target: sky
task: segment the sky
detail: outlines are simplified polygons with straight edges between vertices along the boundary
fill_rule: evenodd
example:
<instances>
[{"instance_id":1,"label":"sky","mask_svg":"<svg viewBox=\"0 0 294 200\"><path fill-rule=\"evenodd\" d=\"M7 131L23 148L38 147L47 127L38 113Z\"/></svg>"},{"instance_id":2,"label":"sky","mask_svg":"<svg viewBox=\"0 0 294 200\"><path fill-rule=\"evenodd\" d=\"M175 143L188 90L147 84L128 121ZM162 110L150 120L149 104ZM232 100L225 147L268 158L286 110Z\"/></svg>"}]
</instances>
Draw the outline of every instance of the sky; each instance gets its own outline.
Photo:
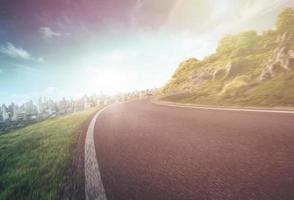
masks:
<instances>
[{"instance_id":1,"label":"sky","mask_svg":"<svg viewBox=\"0 0 294 200\"><path fill-rule=\"evenodd\" d=\"M231 34L246 30L254 30L261 31L273 27L276 16L284 7L294 7L294 0L165 0L41 0L0 0L0 103L22 103L31 99L35 100L41 96L59 99L63 97L74 98L87 94L99 93L112 94L164 86L181 61L192 57L202 59L207 55L214 52L220 38L227 34Z\"/></svg>"}]
</instances>

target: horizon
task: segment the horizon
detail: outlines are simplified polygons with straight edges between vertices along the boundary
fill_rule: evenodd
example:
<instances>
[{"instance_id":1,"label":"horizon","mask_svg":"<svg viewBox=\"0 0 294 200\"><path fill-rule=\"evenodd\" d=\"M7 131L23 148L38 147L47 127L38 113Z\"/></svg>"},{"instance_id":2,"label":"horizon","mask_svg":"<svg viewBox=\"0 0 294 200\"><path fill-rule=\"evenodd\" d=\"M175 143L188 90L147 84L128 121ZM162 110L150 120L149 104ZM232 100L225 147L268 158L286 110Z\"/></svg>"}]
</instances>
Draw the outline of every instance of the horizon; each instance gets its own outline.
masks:
<instances>
[{"instance_id":1,"label":"horizon","mask_svg":"<svg viewBox=\"0 0 294 200\"><path fill-rule=\"evenodd\" d=\"M119 97L124 96L135 94L143 92L154 91L158 89L158 88L151 88L144 90L136 90L128 92L123 93L107 94L106 94L102 92L98 93L84 94L79 94L79 96L72 97L68 97L64 96L60 98L54 98L46 96L39 96L38 98L34 99L27 99L26 101L20 102L13 102L13 101L6 103L1 103L0 101L0 107L4 105L4 106L8 106L13 104L16 106L22 106L26 104L27 103L32 102L35 106L40 100L43 101L52 101L55 103L57 103L65 100L66 101L78 101L86 97L87 98L95 98L99 99L108 98L113 98L115 99Z\"/></svg>"},{"instance_id":2,"label":"horizon","mask_svg":"<svg viewBox=\"0 0 294 200\"><path fill-rule=\"evenodd\" d=\"M177 0L157 2L153 0L125 0L121 2L100 0L96 1L49 1L41 2L33 0L28 0L25 7L16 1L5 1L0 4L4 12L0 12L0 103L8 104L12 102L19 104L31 100L35 101L41 96L46 96L55 100L63 98L75 98L82 94L104 93L109 95L153 88L159 88L166 83L181 61L193 57L201 60L207 55L214 52L220 39L226 34L233 34L241 31L250 30L262 31L273 27L276 16L285 7L294 6L292 1L288 0L266 2L265 0L236 2L232 0L223 0L218 2L199 0L193 0L185 1Z\"/></svg>"}]
</instances>

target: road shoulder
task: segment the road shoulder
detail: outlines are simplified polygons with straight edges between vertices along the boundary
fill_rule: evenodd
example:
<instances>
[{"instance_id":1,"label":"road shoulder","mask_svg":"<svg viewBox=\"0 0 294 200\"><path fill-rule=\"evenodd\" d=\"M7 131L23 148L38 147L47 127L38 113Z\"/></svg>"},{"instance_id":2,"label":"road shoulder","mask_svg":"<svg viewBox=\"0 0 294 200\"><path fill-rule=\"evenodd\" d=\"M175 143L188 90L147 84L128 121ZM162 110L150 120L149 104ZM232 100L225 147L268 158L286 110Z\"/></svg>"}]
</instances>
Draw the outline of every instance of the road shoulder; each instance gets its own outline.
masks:
<instances>
[{"instance_id":1,"label":"road shoulder","mask_svg":"<svg viewBox=\"0 0 294 200\"><path fill-rule=\"evenodd\" d=\"M93 117L96 113L97 112L95 112L85 121L78 131L79 133L73 148L72 157L72 158L63 178L62 184L60 187L58 198L61 199L84 200L85 198L85 192L84 187L85 183L84 172L84 148L86 135L88 127Z\"/></svg>"},{"instance_id":2,"label":"road shoulder","mask_svg":"<svg viewBox=\"0 0 294 200\"><path fill-rule=\"evenodd\" d=\"M274 108L258 107L248 107L228 106L217 106L203 105L193 104L189 104L167 101L162 100L163 97L162 96L158 96L160 97L153 98L149 101L152 103L157 105L174 107L185 108L199 109L208 110L213 110L230 111L247 112L251 112L278 113L290 114L294 114L294 108L280 108L276 107Z\"/></svg>"},{"instance_id":3,"label":"road shoulder","mask_svg":"<svg viewBox=\"0 0 294 200\"><path fill-rule=\"evenodd\" d=\"M94 141L94 129L96 122L97 119L102 112L108 108L108 106L106 106L95 114L90 123L87 130L85 141L84 155L85 155L84 159L85 185L85 195L87 200L97 199L98 200L107 200L104 187L102 181L97 158L96 153Z\"/></svg>"}]
</instances>

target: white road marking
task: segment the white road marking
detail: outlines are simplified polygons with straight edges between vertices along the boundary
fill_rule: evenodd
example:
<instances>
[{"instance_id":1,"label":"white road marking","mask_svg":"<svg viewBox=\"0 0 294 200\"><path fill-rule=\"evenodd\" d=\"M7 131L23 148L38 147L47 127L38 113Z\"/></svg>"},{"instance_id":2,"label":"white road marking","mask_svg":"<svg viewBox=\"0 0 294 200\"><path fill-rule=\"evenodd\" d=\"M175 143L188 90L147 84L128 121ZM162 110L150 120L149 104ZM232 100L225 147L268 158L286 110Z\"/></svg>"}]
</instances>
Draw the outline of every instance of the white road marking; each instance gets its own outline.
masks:
<instances>
[{"instance_id":1,"label":"white road marking","mask_svg":"<svg viewBox=\"0 0 294 200\"><path fill-rule=\"evenodd\" d=\"M94 140L94 130L96 121L98 117L107 107L106 107L101 110L97 112L95 116L93 118L88 128L85 143L85 189L86 199L89 200L107 200L104 188L102 181L100 172L98 162L96 158L96 154Z\"/></svg>"},{"instance_id":2,"label":"white road marking","mask_svg":"<svg viewBox=\"0 0 294 200\"><path fill-rule=\"evenodd\" d=\"M153 103L158 105L174 107L187 108L197 109L208 110L213 110L230 111L247 112L256 112L271 113L275 113L290 114L294 114L294 109L293 111L289 110L271 110L261 109L257 109L243 108L245 109L239 108L235 108L211 107L206 107L186 105L173 104L168 102L169 103L164 103L156 101L150 101Z\"/></svg>"}]
</instances>

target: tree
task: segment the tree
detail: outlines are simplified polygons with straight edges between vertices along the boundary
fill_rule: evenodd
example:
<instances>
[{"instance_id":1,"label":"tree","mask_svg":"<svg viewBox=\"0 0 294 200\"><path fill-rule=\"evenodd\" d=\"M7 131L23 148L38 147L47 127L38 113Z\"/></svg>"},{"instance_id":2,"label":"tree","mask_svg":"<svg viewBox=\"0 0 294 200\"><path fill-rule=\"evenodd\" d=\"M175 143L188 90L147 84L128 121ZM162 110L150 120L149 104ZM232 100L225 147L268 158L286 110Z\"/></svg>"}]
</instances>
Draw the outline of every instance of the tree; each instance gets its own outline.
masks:
<instances>
[{"instance_id":1,"label":"tree","mask_svg":"<svg viewBox=\"0 0 294 200\"><path fill-rule=\"evenodd\" d=\"M294 8L285 8L278 16L276 22L276 26L277 30L281 32L285 32L294 33Z\"/></svg>"},{"instance_id":2,"label":"tree","mask_svg":"<svg viewBox=\"0 0 294 200\"><path fill-rule=\"evenodd\" d=\"M227 35L223 38L220 41L217 50L218 53L222 55L229 55L233 56L244 55L250 53L250 51L254 50L257 44L258 38L258 34L254 31L245 31L247 32L242 32L236 35Z\"/></svg>"}]
</instances>

